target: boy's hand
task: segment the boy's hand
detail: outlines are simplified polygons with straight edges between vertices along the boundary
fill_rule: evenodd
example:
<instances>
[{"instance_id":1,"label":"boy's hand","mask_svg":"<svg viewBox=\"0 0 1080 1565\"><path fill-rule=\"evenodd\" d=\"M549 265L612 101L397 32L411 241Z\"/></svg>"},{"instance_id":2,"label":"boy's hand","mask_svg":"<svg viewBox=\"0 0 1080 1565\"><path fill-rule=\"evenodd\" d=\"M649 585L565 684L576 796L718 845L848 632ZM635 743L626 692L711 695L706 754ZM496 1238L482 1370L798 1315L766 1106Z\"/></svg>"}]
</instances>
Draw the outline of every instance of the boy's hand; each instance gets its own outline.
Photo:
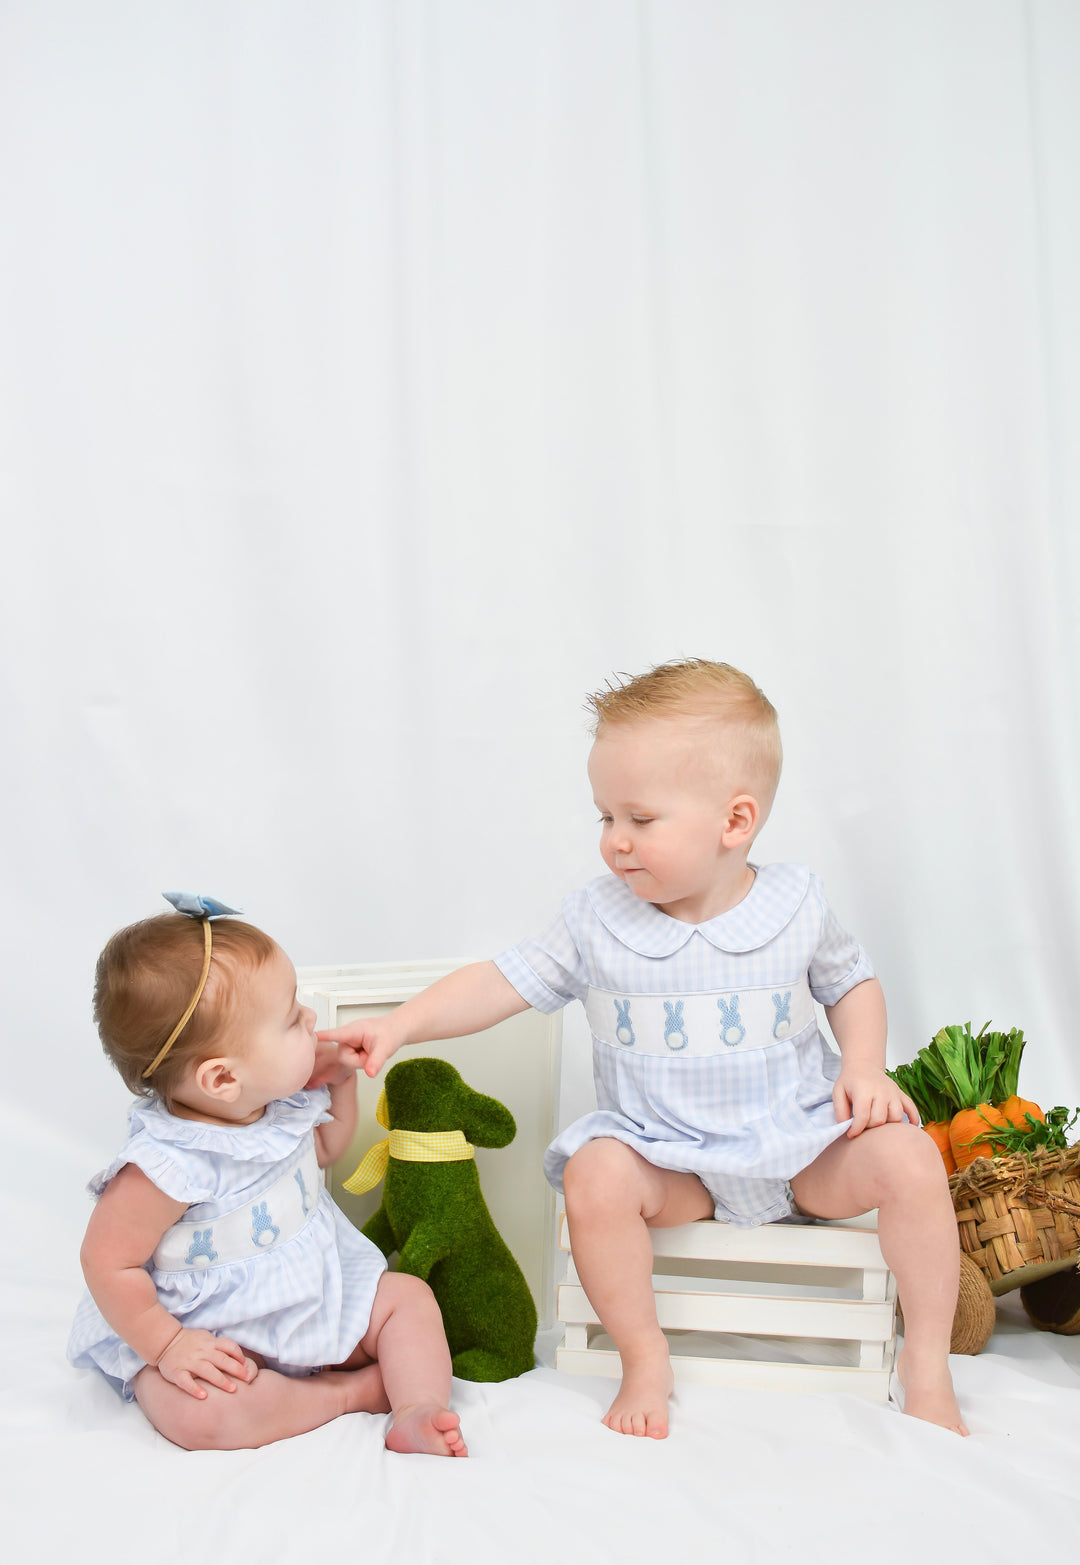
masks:
<instances>
[{"instance_id":1,"label":"boy's hand","mask_svg":"<svg viewBox=\"0 0 1080 1565\"><path fill-rule=\"evenodd\" d=\"M305 1086L305 1090L313 1090L322 1086L337 1086L349 1080L363 1066L363 1059L351 1045L323 1041L323 1035L316 1034L316 1054L311 1076Z\"/></svg>"},{"instance_id":2,"label":"boy's hand","mask_svg":"<svg viewBox=\"0 0 1080 1565\"><path fill-rule=\"evenodd\" d=\"M357 1061L353 1069L361 1069L370 1077L376 1076L386 1062L400 1046L401 1041L396 1035L393 1012L385 1016L354 1022L340 1028L320 1031L316 1034L319 1045L338 1043Z\"/></svg>"},{"instance_id":3,"label":"boy's hand","mask_svg":"<svg viewBox=\"0 0 1080 1565\"><path fill-rule=\"evenodd\" d=\"M249 1383L258 1375L258 1367L235 1342L200 1328L181 1328L162 1353L156 1367L165 1379L196 1399L205 1399L208 1393L202 1381L228 1392L235 1392L237 1379Z\"/></svg>"},{"instance_id":4,"label":"boy's hand","mask_svg":"<svg viewBox=\"0 0 1080 1565\"><path fill-rule=\"evenodd\" d=\"M847 1133L848 1138L856 1137L866 1129L891 1121L902 1122L905 1114L913 1125L920 1125L920 1116L913 1102L883 1070L872 1066L851 1064L843 1066L833 1090L833 1098L837 1121L852 1118L852 1124Z\"/></svg>"}]
</instances>

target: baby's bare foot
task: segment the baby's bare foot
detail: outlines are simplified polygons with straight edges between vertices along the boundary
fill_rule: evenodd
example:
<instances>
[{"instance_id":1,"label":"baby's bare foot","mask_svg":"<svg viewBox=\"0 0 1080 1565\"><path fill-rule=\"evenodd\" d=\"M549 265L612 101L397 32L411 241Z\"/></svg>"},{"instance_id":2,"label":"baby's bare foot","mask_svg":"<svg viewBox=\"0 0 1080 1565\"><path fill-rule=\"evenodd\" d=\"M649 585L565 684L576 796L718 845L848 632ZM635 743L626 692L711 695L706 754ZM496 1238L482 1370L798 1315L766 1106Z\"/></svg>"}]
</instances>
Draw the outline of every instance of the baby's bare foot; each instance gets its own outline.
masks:
<instances>
[{"instance_id":1,"label":"baby's bare foot","mask_svg":"<svg viewBox=\"0 0 1080 1565\"><path fill-rule=\"evenodd\" d=\"M905 1414L928 1421L967 1437L969 1432L962 1419L947 1365L937 1362L926 1365L914 1360L902 1350L897 1361L897 1374L904 1391L903 1410Z\"/></svg>"},{"instance_id":2,"label":"baby's bare foot","mask_svg":"<svg viewBox=\"0 0 1080 1565\"><path fill-rule=\"evenodd\" d=\"M669 1357L666 1350L634 1361L623 1355L623 1376L620 1391L601 1422L617 1433L661 1439L668 1435L668 1401L673 1389L673 1377Z\"/></svg>"},{"instance_id":3,"label":"baby's bare foot","mask_svg":"<svg viewBox=\"0 0 1080 1565\"><path fill-rule=\"evenodd\" d=\"M435 1404L400 1408L395 1414L392 1426L386 1437L386 1448L400 1453L418 1453L452 1457L466 1457L468 1453L459 1427L460 1421L458 1415Z\"/></svg>"}]
</instances>

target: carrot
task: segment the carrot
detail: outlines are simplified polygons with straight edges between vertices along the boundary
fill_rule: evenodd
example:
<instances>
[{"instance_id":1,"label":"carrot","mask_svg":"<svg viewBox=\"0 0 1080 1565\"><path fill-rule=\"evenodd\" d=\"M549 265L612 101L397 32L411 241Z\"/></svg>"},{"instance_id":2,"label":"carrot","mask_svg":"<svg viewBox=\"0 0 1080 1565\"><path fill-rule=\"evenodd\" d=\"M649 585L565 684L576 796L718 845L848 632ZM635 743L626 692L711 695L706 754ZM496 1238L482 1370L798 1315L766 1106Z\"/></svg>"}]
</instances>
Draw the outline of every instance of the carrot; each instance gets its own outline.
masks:
<instances>
[{"instance_id":1,"label":"carrot","mask_svg":"<svg viewBox=\"0 0 1080 1565\"><path fill-rule=\"evenodd\" d=\"M1001 1156L1024 1152L1030 1157L1043 1150L1066 1149L1068 1145L1068 1135L1080 1114L1080 1109L1075 1110L1070 1117L1069 1110L1063 1106L1056 1106L1048 1111L1045 1116L1025 1113L1023 1125L1009 1123L1001 1128Z\"/></svg>"},{"instance_id":2,"label":"carrot","mask_svg":"<svg viewBox=\"0 0 1080 1565\"><path fill-rule=\"evenodd\" d=\"M1025 1117L1028 1113L1038 1121L1045 1122L1045 1115L1036 1103L1020 1098L1015 1092L996 1107L1006 1123L1026 1130Z\"/></svg>"},{"instance_id":3,"label":"carrot","mask_svg":"<svg viewBox=\"0 0 1080 1565\"><path fill-rule=\"evenodd\" d=\"M986 1022L977 1034L972 1032L970 1022L943 1027L909 1064L888 1072L916 1104L924 1124L939 1147L948 1168L950 1151L957 1167L963 1169L977 1157L999 1155L1007 1150L1011 1141L996 1131L1008 1131L1010 1137L1028 1133L1028 1115L1033 1108L1038 1117L1030 1122L1032 1126L1042 1120L1041 1110L1017 1096L1017 1076L1025 1042L1021 1029L999 1032ZM949 1152L945 1147L945 1132L936 1128L944 1122L948 1124Z\"/></svg>"},{"instance_id":4,"label":"carrot","mask_svg":"<svg viewBox=\"0 0 1080 1565\"><path fill-rule=\"evenodd\" d=\"M933 1121L923 1125L923 1129L929 1134L942 1155L947 1174L952 1175L956 1170L956 1161L950 1145L950 1126L948 1121Z\"/></svg>"},{"instance_id":5,"label":"carrot","mask_svg":"<svg viewBox=\"0 0 1080 1565\"><path fill-rule=\"evenodd\" d=\"M949 1139L958 1170L965 1168L978 1157L993 1158L995 1149L994 1137L986 1133L1007 1123L1000 1111L988 1103L980 1103L976 1107L961 1109L953 1118L950 1124Z\"/></svg>"}]
</instances>

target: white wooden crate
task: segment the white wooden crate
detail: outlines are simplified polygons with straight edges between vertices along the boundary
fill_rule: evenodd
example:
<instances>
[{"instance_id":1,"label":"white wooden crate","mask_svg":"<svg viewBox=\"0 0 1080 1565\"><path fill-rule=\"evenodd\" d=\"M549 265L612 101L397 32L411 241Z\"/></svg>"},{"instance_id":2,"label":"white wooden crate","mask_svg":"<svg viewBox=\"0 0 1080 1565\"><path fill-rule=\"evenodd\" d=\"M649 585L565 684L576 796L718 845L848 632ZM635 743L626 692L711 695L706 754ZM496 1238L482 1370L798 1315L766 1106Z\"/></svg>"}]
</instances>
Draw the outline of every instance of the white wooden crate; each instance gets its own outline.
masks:
<instances>
[{"instance_id":1,"label":"white wooden crate","mask_svg":"<svg viewBox=\"0 0 1080 1565\"><path fill-rule=\"evenodd\" d=\"M556 1243L555 1198L542 1173L542 1154L553 1135L561 1037L560 1018L529 1009L480 1034L423 1044L401 1052L395 1060L430 1055L449 1061L473 1088L501 1100L515 1116L516 1138L506 1149L477 1149L476 1162L485 1198L496 1224L524 1272L534 1298L542 1328L553 1322ZM384 1013L463 964L459 961L416 961L412 962L302 967L297 974L299 996L316 1010L316 1027L330 1028ZM358 1228L381 1203L382 1185L359 1197L342 1188L368 1148L387 1134L374 1117L383 1082L357 1075L358 1121L352 1141L340 1159L326 1171L330 1194Z\"/></svg>"},{"instance_id":2,"label":"white wooden crate","mask_svg":"<svg viewBox=\"0 0 1080 1565\"><path fill-rule=\"evenodd\" d=\"M882 1257L875 1228L852 1223L774 1224L746 1230L708 1219L681 1227L650 1230L654 1253L653 1281L659 1322L668 1337L675 1379L735 1387L797 1391L845 1391L883 1402L888 1399L895 1342L895 1282ZM560 1218L559 1246L567 1255L567 1276L557 1290L557 1318L565 1327L564 1343L556 1351L556 1367L562 1371L616 1377L621 1373L619 1354L605 1335L577 1277L564 1213Z\"/></svg>"}]
</instances>

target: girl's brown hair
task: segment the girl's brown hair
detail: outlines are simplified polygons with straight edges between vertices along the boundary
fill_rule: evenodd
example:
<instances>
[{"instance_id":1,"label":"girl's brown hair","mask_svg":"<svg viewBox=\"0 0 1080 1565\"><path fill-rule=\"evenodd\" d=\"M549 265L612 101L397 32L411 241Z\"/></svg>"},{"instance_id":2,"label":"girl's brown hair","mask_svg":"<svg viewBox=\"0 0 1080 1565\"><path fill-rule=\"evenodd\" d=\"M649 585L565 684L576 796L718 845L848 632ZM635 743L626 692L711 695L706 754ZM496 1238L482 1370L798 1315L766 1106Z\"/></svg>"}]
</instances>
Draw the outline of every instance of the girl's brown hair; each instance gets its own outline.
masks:
<instances>
[{"instance_id":1,"label":"girl's brown hair","mask_svg":"<svg viewBox=\"0 0 1080 1565\"><path fill-rule=\"evenodd\" d=\"M262 930L236 919L217 919L212 924L212 958L205 988L189 1021L153 1075L143 1080L142 1072L149 1066L189 1004L198 983L205 951L201 921L179 914L162 914L121 929L110 939L97 961L92 1012L104 1050L131 1092L144 1096L160 1096L168 1106L175 1087L189 1066L211 1057L223 1046L222 1033L237 1012L244 980L274 954L275 944Z\"/></svg>"}]
</instances>

